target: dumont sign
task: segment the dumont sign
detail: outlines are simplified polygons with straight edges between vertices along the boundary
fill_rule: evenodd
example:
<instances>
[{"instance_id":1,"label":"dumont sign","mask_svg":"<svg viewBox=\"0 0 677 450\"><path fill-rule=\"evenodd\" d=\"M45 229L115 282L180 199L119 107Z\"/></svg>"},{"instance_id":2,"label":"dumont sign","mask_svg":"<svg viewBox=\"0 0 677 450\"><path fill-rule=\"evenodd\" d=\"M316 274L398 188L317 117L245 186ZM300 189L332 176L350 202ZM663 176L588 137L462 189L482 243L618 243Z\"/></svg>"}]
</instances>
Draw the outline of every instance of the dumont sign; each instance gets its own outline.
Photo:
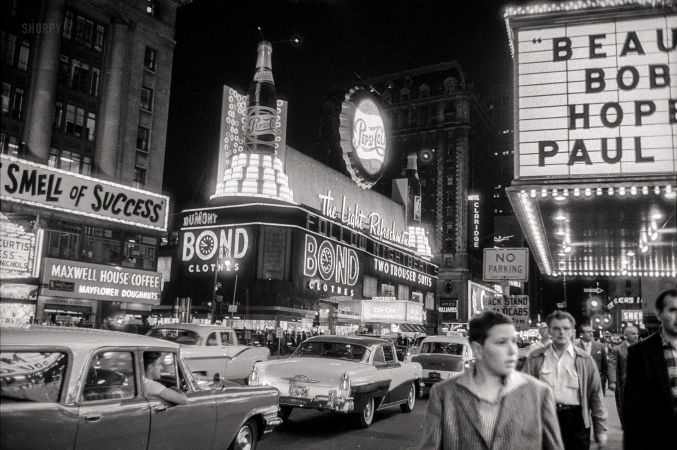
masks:
<instances>
[{"instance_id":1,"label":"dumont sign","mask_svg":"<svg viewBox=\"0 0 677 450\"><path fill-rule=\"evenodd\" d=\"M552 26L547 28L518 30L516 52L518 108L518 178L561 176L566 177L614 176L649 174L674 174L677 170L677 153L675 145L677 138L677 74L674 68L677 57L676 14L661 17L611 20L586 24Z\"/></svg>"},{"instance_id":2,"label":"dumont sign","mask_svg":"<svg viewBox=\"0 0 677 450\"><path fill-rule=\"evenodd\" d=\"M169 197L53 168L5 155L0 155L0 200L13 202L131 225L166 232L168 212Z\"/></svg>"},{"instance_id":3,"label":"dumont sign","mask_svg":"<svg viewBox=\"0 0 677 450\"><path fill-rule=\"evenodd\" d=\"M122 267L46 258L42 278L41 295L97 300L115 301L152 304L159 304L162 286L162 273L133 269Z\"/></svg>"}]
</instances>

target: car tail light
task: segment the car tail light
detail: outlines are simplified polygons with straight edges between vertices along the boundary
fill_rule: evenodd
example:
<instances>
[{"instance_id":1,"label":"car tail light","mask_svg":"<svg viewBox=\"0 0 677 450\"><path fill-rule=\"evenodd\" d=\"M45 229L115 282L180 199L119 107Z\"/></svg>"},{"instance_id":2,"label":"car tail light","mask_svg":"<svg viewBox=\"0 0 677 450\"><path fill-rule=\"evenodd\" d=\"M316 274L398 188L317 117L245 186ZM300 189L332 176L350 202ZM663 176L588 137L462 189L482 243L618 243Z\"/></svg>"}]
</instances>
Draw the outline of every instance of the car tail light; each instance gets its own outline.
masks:
<instances>
[{"instance_id":1,"label":"car tail light","mask_svg":"<svg viewBox=\"0 0 677 450\"><path fill-rule=\"evenodd\" d=\"M260 384L260 374L258 368L254 366L251 371L249 377L248 384L251 386L255 386Z\"/></svg>"},{"instance_id":2,"label":"car tail light","mask_svg":"<svg viewBox=\"0 0 677 450\"><path fill-rule=\"evenodd\" d=\"M350 396L351 386L350 377L346 374L345 373L339 385L339 396L342 397L346 398Z\"/></svg>"}]
</instances>

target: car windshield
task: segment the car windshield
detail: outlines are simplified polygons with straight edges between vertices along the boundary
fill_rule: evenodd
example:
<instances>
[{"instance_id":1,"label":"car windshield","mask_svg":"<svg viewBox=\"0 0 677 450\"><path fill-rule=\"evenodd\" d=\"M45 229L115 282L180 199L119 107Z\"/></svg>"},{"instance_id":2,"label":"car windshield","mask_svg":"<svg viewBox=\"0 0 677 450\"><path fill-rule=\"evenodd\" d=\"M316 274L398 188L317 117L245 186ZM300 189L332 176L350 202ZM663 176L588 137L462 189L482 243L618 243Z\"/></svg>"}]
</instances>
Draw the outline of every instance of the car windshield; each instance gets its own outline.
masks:
<instances>
[{"instance_id":1,"label":"car windshield","mask_svg":"<svg viewBox=\"0 0 677 450\"><path fill-rule=\"evenodd\" d=\"M464 344L457 343L439 342L427 342L422 344L420 353L440 354L444 354L462 356L464 348Z\"/></svg>"},{"instance_id":2,"label":"car windshield","mask_svg":"<svg viewBox=\"0 0 677 450\"><path fill-rule=\"evenodd\" d=\"M65 377L68 358L65 353L55 352L39 352L1 351L0 356L0 390L2 401L27 401L45 403L51 403L58 402Z\"/></svg>"},{"instance_id":3,"label":"car windshield","mask_svg":"<svg viewBox=\"0 0 677 450\"><path fill-rule=\"evenodd\" d=\"M337 342L309 341L304 341L297 349L291 357L317 357L337 359L355 360L356 361L365 362L369 354L367 347L353 344Z\"/></svg>"},{"instance_id":4,"label":"car windshield","mask_svg":"<svg viewBox=\"0 0 677 450\"><path fill-rule=\"evenodd\" d=\"M148 336L170 341L184 345L197 345L201 343L201 339L200 335L193 331L188 330L165 328L159 328L157 329L152 329L148 334Z\"/></svg>"}]
</instances>

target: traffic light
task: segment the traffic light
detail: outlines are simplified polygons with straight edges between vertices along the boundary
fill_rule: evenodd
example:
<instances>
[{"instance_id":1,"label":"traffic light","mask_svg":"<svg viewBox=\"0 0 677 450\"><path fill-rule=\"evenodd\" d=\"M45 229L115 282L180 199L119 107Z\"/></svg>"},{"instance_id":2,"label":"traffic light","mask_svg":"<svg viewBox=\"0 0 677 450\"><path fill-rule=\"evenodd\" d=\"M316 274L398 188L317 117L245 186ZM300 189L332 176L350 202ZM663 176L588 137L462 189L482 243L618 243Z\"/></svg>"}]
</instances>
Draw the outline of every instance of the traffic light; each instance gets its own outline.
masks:
<instances>
[{"instance_id":1,"label":"traffic light","mask_svg":"<svg viewBox=\"0 0 677 450\"><path fill-rule=\"evenodd\" d=\"M592 317L601 310L602 306L602 302L600 298L596 296L592 296L586 300L586 317Z\"/></svg>"}]
</instances>

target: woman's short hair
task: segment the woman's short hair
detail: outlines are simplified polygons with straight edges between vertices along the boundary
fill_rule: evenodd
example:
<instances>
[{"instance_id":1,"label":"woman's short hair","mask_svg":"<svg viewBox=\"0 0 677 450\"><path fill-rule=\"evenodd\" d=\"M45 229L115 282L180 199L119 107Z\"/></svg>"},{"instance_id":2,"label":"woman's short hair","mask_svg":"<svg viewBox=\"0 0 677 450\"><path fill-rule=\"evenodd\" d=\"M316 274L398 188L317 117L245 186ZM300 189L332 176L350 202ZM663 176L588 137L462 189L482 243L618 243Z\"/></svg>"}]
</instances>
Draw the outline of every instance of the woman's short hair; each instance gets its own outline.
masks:
<instances>
[{"instance_id":1,"label":"woman's short hair","mask_svg":"<svg viewBox=\"0 0 677 450\"><path fill-rule=\"evenodd\" d=\"M508 316L500 312L488 310L481 313L479 316L475 317L469 321L469 325L468 336L469 342L477 342L481 345L483 345L489 334L489 332L494 326L506 324L514 325L512 319Z\"/></svg>"},{"instance_id":2,"label":"woman's short hair","mask_svg":"<svg viewBox=\"0 0 677 450\"><path fill-rule=\"evenodd\" d=\"M157 361L162 355L162 352L150 351L148 352L144 352L144 369L147 370L149 366Z\"/></svg>"},{"instance_id":3,"label":"woman's short hair","mask_svg":"<svg viewBox=\"0 0 677 450\"><path fill-rule=\"evenodd\" d=\"M546 317L546 323L550 326L553 320L562 320L566 319L570 321L571 327L574 330L576 326L576 322L573 316L569 313L565 311L559 310L555 310Z\"/></svg>"}]
</instances>

